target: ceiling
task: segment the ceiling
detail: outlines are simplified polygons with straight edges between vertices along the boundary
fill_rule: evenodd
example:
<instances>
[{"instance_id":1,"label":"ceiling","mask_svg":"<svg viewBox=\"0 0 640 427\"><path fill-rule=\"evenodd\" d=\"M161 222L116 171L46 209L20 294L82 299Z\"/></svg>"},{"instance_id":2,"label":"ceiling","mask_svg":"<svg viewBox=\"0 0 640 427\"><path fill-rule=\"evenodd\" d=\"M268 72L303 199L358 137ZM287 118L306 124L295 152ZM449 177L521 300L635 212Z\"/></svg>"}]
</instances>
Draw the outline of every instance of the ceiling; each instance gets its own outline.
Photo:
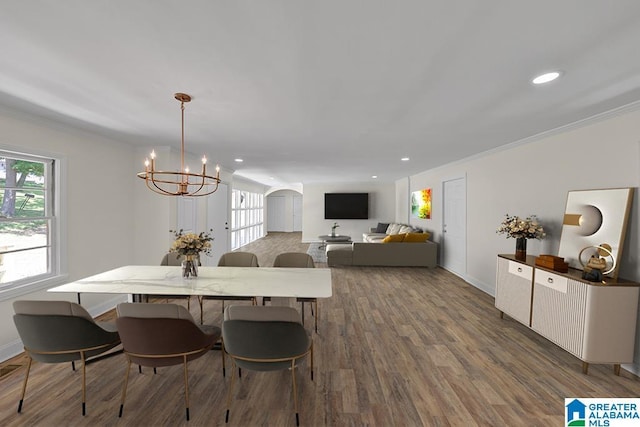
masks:
<instances>
[{"instance_id":1,"label":"ceiling","mask_svg":"<svg viewBox=\"0 0 640 427\"><path fill-rule=\"evenodd\" d=\"M269 186L339 181L344 182L392 181L536 135L640 100L640 2L636 0L544 0L533 2L506 0L413 1L361 0L284 0L274 1L171 0L49 1L3 1L0 16L0 106L49 118L133 144L180 147L180 107L172 94L183 91L194 97L185 110L186 151L203 154L226 169ZM541 72L558 69L563 77L545 85L535 86L529 81Z\"/></svg>"}]
</instances>

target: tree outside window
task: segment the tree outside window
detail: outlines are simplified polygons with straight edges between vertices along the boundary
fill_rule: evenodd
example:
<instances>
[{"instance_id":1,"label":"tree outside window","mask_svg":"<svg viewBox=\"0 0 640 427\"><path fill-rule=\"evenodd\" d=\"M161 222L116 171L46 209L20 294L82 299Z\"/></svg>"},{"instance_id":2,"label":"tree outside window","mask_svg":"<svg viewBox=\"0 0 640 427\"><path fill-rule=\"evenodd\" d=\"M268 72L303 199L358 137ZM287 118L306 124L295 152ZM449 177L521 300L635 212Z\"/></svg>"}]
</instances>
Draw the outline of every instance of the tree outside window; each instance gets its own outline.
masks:
<instances>
[{"instance_id":1,"label":"tree outside window","mask_svg":"<svg viewBox=\"0 0 640 427\"><path fill-rule=\"evenodd\" d=\"M51 183L53 160L34 158L0 151L0 287L32 280L37 277L52 274L51 264L51 225L53 220Z\"/></svg>"}]
</instances>

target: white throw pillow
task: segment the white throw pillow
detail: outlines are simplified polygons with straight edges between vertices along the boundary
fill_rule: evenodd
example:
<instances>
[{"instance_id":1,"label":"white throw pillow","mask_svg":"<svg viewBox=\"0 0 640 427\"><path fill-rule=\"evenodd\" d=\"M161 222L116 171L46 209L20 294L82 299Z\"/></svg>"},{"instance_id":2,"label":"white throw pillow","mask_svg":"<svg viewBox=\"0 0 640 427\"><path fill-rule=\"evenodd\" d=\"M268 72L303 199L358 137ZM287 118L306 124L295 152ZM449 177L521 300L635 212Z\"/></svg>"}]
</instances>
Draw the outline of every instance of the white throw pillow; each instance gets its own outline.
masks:
<instances>
[{"instance_id":1,"label":"white throw pillow","mask_svg":"<svg viewBox=\"0 0 640 427\"><path fill-rule=\"evenodd\" d=\"M411 226L405 225L401 225L397 234L404 234L413 232L413 228Z\"/></svg>"},{"instance_id":2,"label":"white throw pillow","mask_svg":"<svg viewBox=\"0 0 640 427\"><path fill-rule=\"evenodd\" d=\"M395 223L391 223L387 229L386 234L391 235L395 234L399 234L399 230L401 226L400 224Z\"/></svg>"}]
</instances>

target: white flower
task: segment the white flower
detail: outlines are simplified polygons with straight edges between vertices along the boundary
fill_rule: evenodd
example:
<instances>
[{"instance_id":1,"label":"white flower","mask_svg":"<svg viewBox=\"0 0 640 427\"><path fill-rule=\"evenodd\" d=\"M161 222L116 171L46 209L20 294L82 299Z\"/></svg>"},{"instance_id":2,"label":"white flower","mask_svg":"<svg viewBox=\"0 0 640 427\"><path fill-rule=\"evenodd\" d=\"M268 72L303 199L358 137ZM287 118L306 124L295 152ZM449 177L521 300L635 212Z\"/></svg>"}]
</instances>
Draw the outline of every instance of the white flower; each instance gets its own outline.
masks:
<instances>
[{"instance_id":1,"label":"white flower","mask_svg":"<svg viewBox=\"0 0 640 427\"><path fill-rule=\"evenodd\" d=\"M496 232L499 234L507 234L507 238L543 239L546 235L542 226L538 223L535 215L532 215L524 219L522 219L517 216L509 216L507 213L505 220L501 223Z\"/></svg>"},{"instance_id":2,"label":"white flower","mask_svg":"<svg viewBox=\"0 0 640 427\"><path fill-rule=\"evenodd\" d=\"M202 251L207 255L211 256L211 242L213 238L210 233L201 232L200 234L190 233L184 234L182 229L178 231L170 230L174 235L176 239L172 244L169 252L176 252L183 256L199 255Z\"/></svg>"}]
</instances>

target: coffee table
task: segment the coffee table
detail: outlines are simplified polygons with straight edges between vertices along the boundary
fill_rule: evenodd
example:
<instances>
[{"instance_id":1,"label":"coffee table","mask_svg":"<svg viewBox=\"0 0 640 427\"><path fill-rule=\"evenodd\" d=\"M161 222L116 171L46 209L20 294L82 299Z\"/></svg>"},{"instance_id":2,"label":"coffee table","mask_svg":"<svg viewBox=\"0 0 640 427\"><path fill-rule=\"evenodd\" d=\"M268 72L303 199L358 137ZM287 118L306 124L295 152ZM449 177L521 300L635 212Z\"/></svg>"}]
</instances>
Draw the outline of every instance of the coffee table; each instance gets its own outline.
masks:
<instances>
[{"instance_id":1,"label":"coffee table","mask_svg":"<svg viewBox=\"0 0 640 427\"><path fill-rule=\"evenodd\" d=\"M328 243L351 243L351 237L348 235L320 235L319 238L322 242L322 243L319 248L321 248L319 249L325 248Z\"/></svg>"}]
</instances>

